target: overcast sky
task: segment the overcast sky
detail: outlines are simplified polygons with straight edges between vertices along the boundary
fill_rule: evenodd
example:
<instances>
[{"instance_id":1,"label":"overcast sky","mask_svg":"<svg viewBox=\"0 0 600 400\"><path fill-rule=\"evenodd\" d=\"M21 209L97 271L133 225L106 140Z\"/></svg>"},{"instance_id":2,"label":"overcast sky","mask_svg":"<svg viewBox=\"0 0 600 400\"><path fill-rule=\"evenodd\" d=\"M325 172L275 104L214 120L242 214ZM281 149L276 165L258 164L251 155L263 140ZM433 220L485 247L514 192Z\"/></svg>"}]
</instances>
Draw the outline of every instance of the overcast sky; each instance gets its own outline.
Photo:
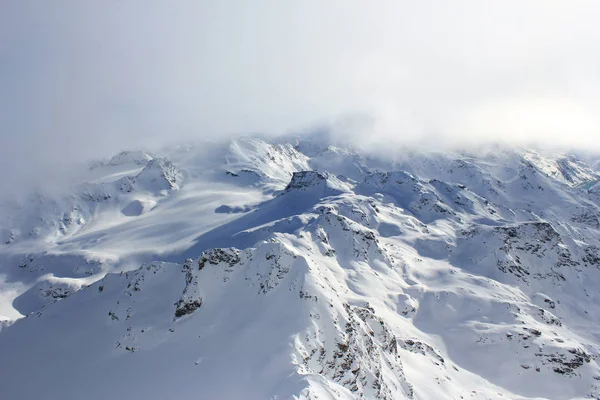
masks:
<instances>
[{"instance_id":1,"label":"overcast sky","mask_svg":"<svg viewBox=\"0 0 600 400\"><path fill-rule=\"evenodd\" d=\"M0 163L11 172L3 181L29 179L40 170L56 175L65 162L108 155L124 148L154 146L174 140L258 131L275 133L302 130L312 125L333 123L337 133L376 146L412 142L456 143L504 140L514 143L538 141L582 148L599 147L600 115L600 1L489 1L307 0L187 1L125 0L79 1L4 0L0 4ZM350 126L356 120L371 122Z\"/></svg>"}]
</instances>

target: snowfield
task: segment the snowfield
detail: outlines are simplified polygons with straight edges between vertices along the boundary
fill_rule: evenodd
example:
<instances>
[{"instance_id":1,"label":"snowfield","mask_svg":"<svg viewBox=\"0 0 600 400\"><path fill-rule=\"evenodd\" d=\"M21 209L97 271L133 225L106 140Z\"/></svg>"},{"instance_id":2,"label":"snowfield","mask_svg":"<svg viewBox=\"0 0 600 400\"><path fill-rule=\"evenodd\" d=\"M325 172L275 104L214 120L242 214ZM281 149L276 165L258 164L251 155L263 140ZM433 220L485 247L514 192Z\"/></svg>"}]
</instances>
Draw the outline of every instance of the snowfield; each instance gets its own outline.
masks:
<instances>
[{"instance_id":1,"label":"snowfield","mask_svg":"<svg viewBox=\"0 0 600 400\"><path fill-rule=\"evenodd\" d=\"M93 163L69 192L59 196L37 191L20 204L4 204L0 227L0 399L279 399L600 399L600 158L503 148L482 152L407 152L392 162L314 139L272 140L246 135L226 142L174 147L155 154L141 151L122 152L109 160Z\"/></svg>"}]
</instances>

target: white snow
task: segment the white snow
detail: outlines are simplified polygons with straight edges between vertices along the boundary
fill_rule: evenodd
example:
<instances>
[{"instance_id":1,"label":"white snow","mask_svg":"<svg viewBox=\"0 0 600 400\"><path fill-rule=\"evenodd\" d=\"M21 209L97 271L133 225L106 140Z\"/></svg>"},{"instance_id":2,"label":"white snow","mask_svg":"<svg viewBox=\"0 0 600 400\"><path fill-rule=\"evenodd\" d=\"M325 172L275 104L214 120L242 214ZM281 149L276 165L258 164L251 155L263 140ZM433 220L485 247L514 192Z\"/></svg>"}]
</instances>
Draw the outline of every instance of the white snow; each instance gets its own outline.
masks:
<instances>
[{"instance_id":1,"label":"white snow","mask_svg":"<svg viewBox=\"0 0 600 400\"><path fill-rule=\"evenodd\" d=\"M567 399L600 397L600 202L596 188L600 172L573 154L549 154L528 149L498 149L483 154L410 152L393 162L365 156L355 150L301 139L286 144L246 135L228 142L170 148L157 155L133 150L92 166L70 192L58 197L38 192L1 222L0 273L0 391L1 399L99 399L114 398L169 399Z\"/></svg>"}]
</instances>

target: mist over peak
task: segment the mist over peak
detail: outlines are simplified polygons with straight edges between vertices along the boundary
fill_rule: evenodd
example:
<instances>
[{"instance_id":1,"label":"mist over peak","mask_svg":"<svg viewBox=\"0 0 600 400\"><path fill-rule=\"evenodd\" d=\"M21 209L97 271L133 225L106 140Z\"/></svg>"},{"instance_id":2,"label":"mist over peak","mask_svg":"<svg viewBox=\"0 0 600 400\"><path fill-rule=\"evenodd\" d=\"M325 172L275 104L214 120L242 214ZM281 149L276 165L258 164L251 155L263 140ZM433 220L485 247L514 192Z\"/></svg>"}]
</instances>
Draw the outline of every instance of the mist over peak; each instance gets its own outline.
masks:
<instances>
[{"instance_id":1,"label":"mist over peak","mask_svg":"<svg viewBox=\"0 0 600 400\"><path fill-rule=\"evenodd\" d=\"M103 3L95 5L61 0L32 7L22 2L5 3L0 14L0 87L0 166L12 173L2 178L3 185L16 186L26 182L46 181L64 173L73 162L99 158L126 149L155 148L169 142L213 138L252 132L274 135L302 132L319 125L335 132L336 141L375 151L406 146L441 147L472 146L497 141L510 145L538 145L577 149L597 148L600 82L593 66L600 64L600 55L590 50L600 39L596 24L600 6L594 1L582 1L572 8L561 2L505 1L496 5L467 0L452 4L384 1L368 5L358 1L323 3L311 0L290 4L266 0L250 5L231 0L214 4L184 0L170 6L154 0Z\"/></svg>"}]
</instances>

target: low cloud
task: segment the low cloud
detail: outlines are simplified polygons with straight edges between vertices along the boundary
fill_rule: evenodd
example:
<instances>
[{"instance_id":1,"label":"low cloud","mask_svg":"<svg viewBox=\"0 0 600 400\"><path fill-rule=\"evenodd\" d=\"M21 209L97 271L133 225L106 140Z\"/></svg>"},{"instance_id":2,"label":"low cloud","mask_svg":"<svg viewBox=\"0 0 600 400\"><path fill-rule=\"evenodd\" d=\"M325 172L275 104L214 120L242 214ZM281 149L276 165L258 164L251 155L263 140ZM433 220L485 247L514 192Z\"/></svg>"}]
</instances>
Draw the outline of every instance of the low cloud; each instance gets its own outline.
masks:
<instances>
[{"instance_id":1,"label":"low cloud","mask_svg":"<svg viewBox=\"0 0 600 400\"><path fill-rule=\"evenodd\" d=\"M221 137L245 132L290 133L313 125L330 126L338 136L364 147L416 144L459 145L495 141L519 144L540 143L572 148L598 148L600 88L597 18L600 2L583 0L571 5L561 1L523 1L483 2L477 1L437 2L380 1L368 4L360 0L323 2L311 0L298 2L262 1L183 1L127 0L95 3L63 0L52 2L5 2L0 8L0 164L7 173L0 184L12 187L61 175L74 162L104 156L125 148L152 148L171 141Z\"/></svg>"}]
</instances>

